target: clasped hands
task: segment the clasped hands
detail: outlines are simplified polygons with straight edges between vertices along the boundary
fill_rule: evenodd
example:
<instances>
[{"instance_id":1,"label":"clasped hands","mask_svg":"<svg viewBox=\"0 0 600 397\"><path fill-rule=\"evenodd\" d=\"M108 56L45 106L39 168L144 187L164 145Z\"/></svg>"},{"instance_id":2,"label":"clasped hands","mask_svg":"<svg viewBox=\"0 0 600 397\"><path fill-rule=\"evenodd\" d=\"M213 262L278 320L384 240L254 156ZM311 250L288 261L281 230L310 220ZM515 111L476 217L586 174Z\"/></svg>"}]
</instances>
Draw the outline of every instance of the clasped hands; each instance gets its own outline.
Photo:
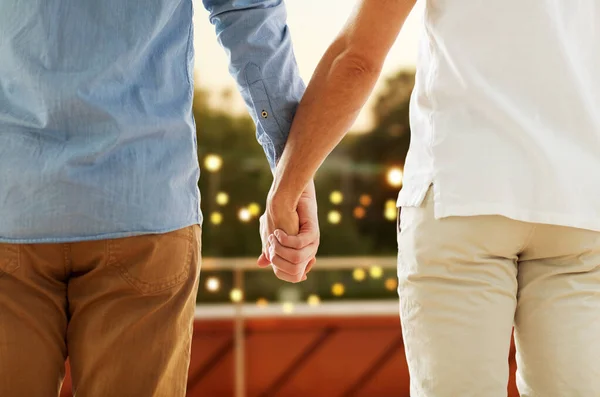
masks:
<instances>
[{"instance_id":1,"label":"clasped hands","mask_svg":"<svg viewBox=\"0 0 600 397\"><path fill-rule=\"evenodd\" d=\"M293 283L301 282L307 279L307 275L316 261L315 257L317 252L320 240L320 234L318 220L316 196L314 182L311 181L301 195L298 200L276 191L272 188L267 198L266 211L260 219L260 231L262 242L262 253L258 260L258 266L263 267L272 266L274 273L279 279Z\"/></svg>"}]
</instances>

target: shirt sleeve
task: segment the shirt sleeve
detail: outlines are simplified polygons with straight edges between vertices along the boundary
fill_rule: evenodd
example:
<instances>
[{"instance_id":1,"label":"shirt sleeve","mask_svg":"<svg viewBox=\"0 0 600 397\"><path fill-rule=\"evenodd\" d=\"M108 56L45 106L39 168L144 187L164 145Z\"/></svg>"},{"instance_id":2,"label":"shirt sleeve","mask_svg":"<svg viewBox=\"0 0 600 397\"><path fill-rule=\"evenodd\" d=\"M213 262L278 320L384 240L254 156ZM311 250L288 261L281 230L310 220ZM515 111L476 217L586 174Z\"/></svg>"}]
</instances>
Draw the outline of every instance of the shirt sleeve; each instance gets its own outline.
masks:
<instances>
[{"instance_id":1,"label":"shirt sleeve","mask_svg":"<svg viewBox=\"0 0 600 397\"><path fill-rule=\"evenodd\" d=\"M210 12L210 22L215 25L218 41L228 54L230 65L229 70L235 80L257 128L256 135L258 141L262 146L273 170L282 153L289 133L293 117L299 102L305 91L305 85L300 76L295 58L290 34L287 24L287 14L284 0L203 0L204 7Z\"/></svg>"}]
</instances>

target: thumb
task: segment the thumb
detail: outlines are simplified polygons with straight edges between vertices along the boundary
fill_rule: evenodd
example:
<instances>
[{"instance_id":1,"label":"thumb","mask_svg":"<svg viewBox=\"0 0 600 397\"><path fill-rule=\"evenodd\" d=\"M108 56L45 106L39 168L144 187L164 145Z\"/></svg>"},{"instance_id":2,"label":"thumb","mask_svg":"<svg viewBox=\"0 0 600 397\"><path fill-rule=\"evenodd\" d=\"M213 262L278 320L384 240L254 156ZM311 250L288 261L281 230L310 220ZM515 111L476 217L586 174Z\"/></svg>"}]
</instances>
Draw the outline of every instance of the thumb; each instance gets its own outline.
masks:
<instances>
[{"instance_id":1,"label":"thumb","mask_svg":"<svg viewBox=\"0 0 600 397\"><path fill-rule=\"evenodd\" d=\"M276 226L290 236L294 236L298 235L299 231L299 220L298 213L295 211L286 214L287 216L278 219L279 222L276 222Z\"/></svg>"},{"instance_id":2,"label":"thumb","mask_svg":"<svg viewBox=\"0 0 600 397\"><path fill-rule=\"evenodd\" d=\"M263 252L258 259L257 264L260 268L268 267L271 263L267 257L266 256L264 252Z\"/></svg>"}]
</instances>

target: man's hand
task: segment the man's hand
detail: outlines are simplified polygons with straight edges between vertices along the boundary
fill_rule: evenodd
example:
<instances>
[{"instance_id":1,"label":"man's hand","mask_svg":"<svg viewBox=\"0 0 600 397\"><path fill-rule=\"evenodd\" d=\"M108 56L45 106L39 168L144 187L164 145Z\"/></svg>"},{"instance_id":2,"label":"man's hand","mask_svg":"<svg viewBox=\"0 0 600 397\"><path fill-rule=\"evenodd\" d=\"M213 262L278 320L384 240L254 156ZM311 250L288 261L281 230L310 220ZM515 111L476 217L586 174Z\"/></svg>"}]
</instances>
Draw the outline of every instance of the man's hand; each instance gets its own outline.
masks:
<instances>
[{"instance_id":1,"label":"man's hand","mask_svg":"<svg viewBox=\"0 0 600 397\"><path fill-rule=\"evenodd\" d=\"M263 244L263 252L258 261L258 265L262 267L272 265L275 275L282 280L295 283L306 280L308 273L316 261L315 256L318 249L320 236L318 220L316 197L314 183L311 181L296 204L287 202L286 197L270 192L267 201L266 211L260 221L261 236Z\"/></svg>"}]
</instances>

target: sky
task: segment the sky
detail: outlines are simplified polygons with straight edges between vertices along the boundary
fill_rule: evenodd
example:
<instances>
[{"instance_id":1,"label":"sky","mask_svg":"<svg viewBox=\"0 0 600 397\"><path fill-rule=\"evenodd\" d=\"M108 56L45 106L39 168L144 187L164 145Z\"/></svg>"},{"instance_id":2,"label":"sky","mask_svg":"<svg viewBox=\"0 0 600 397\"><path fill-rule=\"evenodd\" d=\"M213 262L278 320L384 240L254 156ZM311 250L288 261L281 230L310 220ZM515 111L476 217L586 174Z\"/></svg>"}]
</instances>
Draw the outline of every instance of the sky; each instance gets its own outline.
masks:
<instances>
[{"instance_id":1,"label":"sky","mask_svg":"<svg viewBox=\"0 0 600 397\"><path fill-rule=\"evenodd\" d=\"M308 82L322 55L341 29L359 0L286 0L288 12L288 24L290 29L301 76ZM197 1L194 19L195 25L195 47L196 55L195 68L196 84L200 87L208 90L212 97L211 103L215 106L219 106L219 95L214 95L224 89L235 88L234 80L228 74L226 55L216 40L213 26L208 22L208 14L199 1ZM384 76L392 74L402 68L414 68L417 55L417 49L423 11L423 3L419 2L406 23L387 59L377 90L382 88ZM371 124L369 108L373 102L369 102L360 116L353 129L359 131L368 129ZM242 113L245 109L240 96L236 93L233 100L235 110Z\"/></svg>"}]
</instances>

